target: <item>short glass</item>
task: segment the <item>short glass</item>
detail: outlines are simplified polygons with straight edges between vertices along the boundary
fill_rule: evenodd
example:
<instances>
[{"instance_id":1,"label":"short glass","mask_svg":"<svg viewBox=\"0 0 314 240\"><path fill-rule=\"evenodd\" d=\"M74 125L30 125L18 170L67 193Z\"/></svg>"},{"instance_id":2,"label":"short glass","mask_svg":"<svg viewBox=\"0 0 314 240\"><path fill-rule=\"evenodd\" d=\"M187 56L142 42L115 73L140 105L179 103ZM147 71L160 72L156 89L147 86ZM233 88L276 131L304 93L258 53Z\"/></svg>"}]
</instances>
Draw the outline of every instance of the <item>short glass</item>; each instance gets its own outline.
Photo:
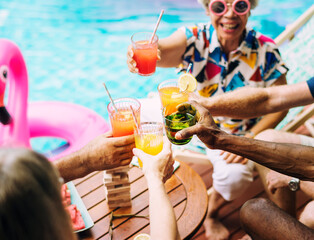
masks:
<instances>
[{"instance_id":1,"label":"short glass","mask_svg":"<svg viewBox=\"0 0 314 240\"><path fill-rule=\"evenodd\" d=\"M162 123L154 122L142 122L141 124L140 122L140 127L139 131L135 130L134 133L136 148L143 150L146 153L152 155L156 155L162 151L163 147L163 127ZM143 165L143 164L141 160L139 159L138 158L139 165L142 169Z\"/></svg>"},{"instance_id":2,"label":"short glass","mask_svg":"<svg viewBox=\"0 0 314 240\"><path fill-rule=\"evenodd\" d=\"M120 98L118 99L113 100L118 112L116 112L111 102L109 103L107 107L114 137L124 136L131 135L134 133L135 122L130 107L131 105L135 113L138 123L140 122L140 113L141 105L139 101L135 99L131 98Z\"/></svg>"},{"instance_id":3,"label":"short glass","mask_svg":"<svg viewBox=\"0 0 314 240\"><path fill-rule=\"evenodd\" d=\"M133 54L134 52L133 58L136 62L138 70L138 74L144 76L148 76L152 75L155 71L156 70L157 56L158 42L158 38L156 34L155 34L153 39L151 43L150 42L153 33L151 32L140 32L132 35L131 40L133 48Z\"/></svg>"},{"instance_id":4,"label":"short glass","mask_svg":"<svg viewBox=\"0 0 314 240\"><path fill-rule=\"evenodd\" d=\"M180 91L180 89L178 85L178 80L176 79L172 79L174 80L170 80L164 81L158 85L158 91L160 98L162 106L164 107L169 104L172 103L176 103L177 105L181 103L189 101L188 100L188 92L186 91Z\"/></svg>"},{"instance_id":5,"label":"short glass","mask_svg":"<svg viewBox=\"0 0 314 240\"><path fill-rule=\"evenodd\" d=\"M196 119L195 114L193 115L190 113L179 113L175 107L179 104L175 103L171 103L164 107L162 112L165 130L167 136L170 142L177 145L183 145L188 143L191 141L192 137L185 139L183 139L179 140L175 139L175 134L179 131L185 128L190 127L196 124Z\"/></svg>"}]
</instances>

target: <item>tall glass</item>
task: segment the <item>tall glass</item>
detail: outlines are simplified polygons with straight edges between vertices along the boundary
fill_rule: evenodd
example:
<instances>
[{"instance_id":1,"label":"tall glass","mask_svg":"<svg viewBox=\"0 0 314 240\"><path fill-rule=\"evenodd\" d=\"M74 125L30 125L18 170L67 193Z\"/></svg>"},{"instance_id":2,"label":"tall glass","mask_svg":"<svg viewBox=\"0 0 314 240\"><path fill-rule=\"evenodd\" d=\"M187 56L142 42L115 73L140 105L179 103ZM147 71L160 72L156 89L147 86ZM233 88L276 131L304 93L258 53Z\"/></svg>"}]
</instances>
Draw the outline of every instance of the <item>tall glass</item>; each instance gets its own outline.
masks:
<instances>
[{"instance_id":1,"label":"tall glass","mask_svg":"<svg viewBox=\"0 0 314 240\"><path fill-rule=\"evenodd\" d=\"M133 54L133 59L136 61L139 75L146 76L152 75L155 71L156 69L157 55L158 43L158 39L157 35L155 35L151 43L150 40L153 33L151 32L140 32L132 35L131 40L133 48L134 56Z\"/></svg>"},{"instance_id":2,"label":"tall glass","mask_svg":"<svg viewBox=\"0 0 314 240\"><path fill-rule=\"evenodd\" d=\"M179 104L175 103L170 103L164 107L162 112L164 123L166 134L170 142L177 145L183 145L188 143L191 141L192 137L185 139L179 140L175 139L175 134L179 131L185 128L192 126L196 124L196 118L195 114L190 113L186 112L178 112L176 108L176 106Z\"/></svg>"},{"instance_id":3,"label":"tall glass","mask_svg":"<svg viewBox=\"0 0 314 240\"><path fill-rule=\"evenodd\" d=\"M118 111L119 112L116 112L111 102L109 103L107 107L111 123L114 138L115 137L124 136L128 135L132 135L134 132L135 123L132 114L130 106L132 106L133 109L135 113L138 123L140 122L140 113L141 105L139 101L135 99L131 98L120 98L114 100L114 103Z\"/></svg>"},{"instance_id":4,"label":"tall glass","mask_svg":"<svg viewBox=\"0 0 314 240\"><path fill-rule=\"evenodd\" d=\"M152 155L156 155L162 151L163 147L163 126L161 123L155 122L143 122L140 124L140 128L138 131L134 131L135 140L136 148L138 148L142 150L146 153ZM142 169L143 164L141 160L139 159L138 158L139 165Z\"/></svg>"},{"instance_id":5,"label":"tall glass","mask_svg":"<svg viewBox=\"0 0 314 240\"><path fill-rule=\"evenodd\" d=\"M158 90L162 106L164 107L169 104L172 103L176 103L177 105L181 103L189 101L188 100L188 92L186 91L180 91L179 87L178 86L178 80L176 79L172 79L174 80L170 80L164 81L158 85Z\"/></svg>"}]
</instances>

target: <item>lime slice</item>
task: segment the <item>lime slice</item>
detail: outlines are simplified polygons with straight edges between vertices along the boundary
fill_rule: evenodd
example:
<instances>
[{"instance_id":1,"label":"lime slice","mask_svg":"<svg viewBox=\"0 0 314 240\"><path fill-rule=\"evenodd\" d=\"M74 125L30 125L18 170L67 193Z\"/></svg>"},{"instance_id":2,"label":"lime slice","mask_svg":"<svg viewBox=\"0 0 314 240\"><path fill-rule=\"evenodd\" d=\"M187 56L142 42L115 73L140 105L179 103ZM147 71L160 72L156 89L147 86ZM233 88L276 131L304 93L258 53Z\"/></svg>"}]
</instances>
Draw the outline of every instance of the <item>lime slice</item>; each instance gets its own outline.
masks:
<instances>
[{"instance_id":1,"label":"lime slice","mask_svg":"<svg viewBox=\"0 0 314 240\"><path fill-rule=\"evenodd\" d=\"M138 235L132 240L150 240L150 238L151 240L150 235L143 233Z\"/></svg>"},{"instance_id":2,"label":"lime slice","mask_svg":"<svg viewBox=\"0 0 314 240\"><path fill-rule=\"evenodd\" d=\"M194 92L195 91L197 86L197 82L194 76L188 73L185 73L181 75L178 80L178 85L181 91L186 91L186 90L190 92Z\"/></svg>"}]
</instances>

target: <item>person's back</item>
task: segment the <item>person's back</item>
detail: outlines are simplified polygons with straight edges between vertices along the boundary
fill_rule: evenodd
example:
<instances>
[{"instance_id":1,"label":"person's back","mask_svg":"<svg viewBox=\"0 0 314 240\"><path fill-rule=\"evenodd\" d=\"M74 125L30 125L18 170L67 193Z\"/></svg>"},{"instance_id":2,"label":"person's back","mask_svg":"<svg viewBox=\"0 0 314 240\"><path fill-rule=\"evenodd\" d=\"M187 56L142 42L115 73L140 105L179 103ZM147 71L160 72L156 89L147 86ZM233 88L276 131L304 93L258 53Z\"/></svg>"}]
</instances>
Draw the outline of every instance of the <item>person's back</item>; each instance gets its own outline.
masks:
<instances>
[{"instance_id":1,"label":"person's back","mask_svg":"<svg viewBox=\"0 0 314 240\"><path fill-rule=\"evenodd\" d=\"M2 148L0 151L0 239L5 240L28 240L41 239L50 240L61 239L68 240L75 239L70 220L63 206L61 198L61 186L58 173L47 159L41 155L26 149L15 148L9 149Z\"/></svg>"}]
</instances>

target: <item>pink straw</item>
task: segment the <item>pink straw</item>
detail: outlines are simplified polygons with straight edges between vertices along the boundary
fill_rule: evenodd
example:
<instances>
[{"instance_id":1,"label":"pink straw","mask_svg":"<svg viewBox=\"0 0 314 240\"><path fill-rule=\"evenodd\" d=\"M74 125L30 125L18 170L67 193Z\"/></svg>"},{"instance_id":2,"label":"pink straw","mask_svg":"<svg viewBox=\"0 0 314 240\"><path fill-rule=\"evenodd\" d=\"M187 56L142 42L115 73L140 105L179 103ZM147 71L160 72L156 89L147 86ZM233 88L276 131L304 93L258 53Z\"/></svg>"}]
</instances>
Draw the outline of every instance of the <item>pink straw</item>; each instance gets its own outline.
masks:
<instances>
[{"instance_id":1,"label":"pink straw","mask_svg":"<svg viewBox=\"0 0 314 240\"><path fill-rule=\"evenodd\" d=\"M157 22L154 29L153 33L149 42L149 43L153 43L152 42L156 33L158 27L161 20L161 18L164 12L164 10L162 9Z\"/></svg>"},{"instance_id":2,"label":"pink straw","mask_svg":"<svg viewBox=\"0 0 314 240\"><path fill-rule=\"evenodd\" d=\"M132 106L131 104L130 107L132 114L136 127L138 133L140 133L139 129L140 131L140 128L138 124L136 116Z\"/></svg>"}]
</instances>

